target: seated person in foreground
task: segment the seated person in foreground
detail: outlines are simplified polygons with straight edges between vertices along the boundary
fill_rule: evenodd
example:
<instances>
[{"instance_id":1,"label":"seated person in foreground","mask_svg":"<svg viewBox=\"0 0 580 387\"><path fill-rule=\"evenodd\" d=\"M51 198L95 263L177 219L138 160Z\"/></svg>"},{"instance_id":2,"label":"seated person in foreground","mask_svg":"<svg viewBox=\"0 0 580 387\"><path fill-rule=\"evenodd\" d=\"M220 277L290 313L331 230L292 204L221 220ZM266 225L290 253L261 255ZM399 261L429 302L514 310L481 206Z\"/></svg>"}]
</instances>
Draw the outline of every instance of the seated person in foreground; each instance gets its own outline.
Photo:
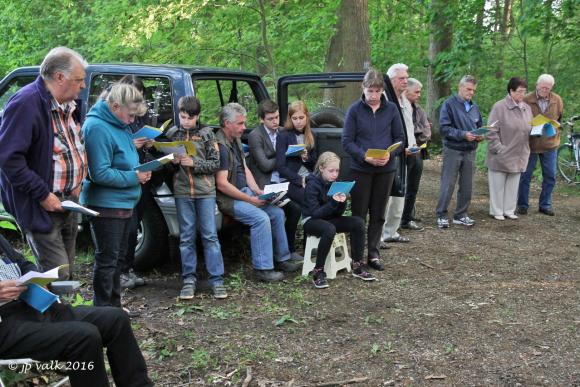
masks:
<instances>
[{"instance_id":1,"label":"seated person in foreground","mask_svg":"<svg viewBox=\"0 0 580 387\"><path fill-rule=\"evenodd\" d=\"M246 165L240 139L244 131L247 113L243 107L236 103L229 103L223 107L220 117L220 129L216 135L220 153L220 166L216 174L217 196L217 201L219 209L236 220L250 227L252 262L256 279L267 282L281 281L284 277L283 273L274 270L274 260L279 269L285 272L292 272L298 270L301 266L301 261L291 258L284 226L284 213L282 209L258 198L263 192L256 183L252 173Z\"/></svg>"},{"instance_id":2,"label":"seated person in foreground","mask_svg":"<svg viewBox=\"0 0 580 387\"><path fill-rule=\"evenodd\" d=\"M315 167L315 172L306 178L306 186L304 199L305 203L303 210L303 215L305 219L304 228L305 234L313 235L320 238L313 275L313 280L315 288L324 288L328 287L324 270L326 258L336 234L343 232L350 234L351 244L351 250L353 258L353 270L352 275L365 281L375 281L374 275L370 274L363 258L364 252L364 222L360 217L348 216L343 215L346 208L346 195L338 192L331 197L327 195L332 184L338 177L340 169L340 158L332 152L324 152L319 158Z\"/></svg>"},{"instance_id":3,"label":"seated person in foreground","mask_svg":"<svg viewBox=\"0 0 580 387\"><path fill-rule=\"evenodd\" d=\"M26 260L12 249L4 238L0 236L0 338L0 358L30 358L40 361L50 361L79 362L78 370L71 370L69 376L72 387L109 386L103 355L103 347L107 347L107 356L114 382L118 386L154 386L148 377L146 364L133 333L128 315L120 308L112 307L73 307L55 302L46 312L40 313L18 298L27 287L17 285L18 273L24 274L37 269L34 264Z\"/></svg>"}]
</instances>

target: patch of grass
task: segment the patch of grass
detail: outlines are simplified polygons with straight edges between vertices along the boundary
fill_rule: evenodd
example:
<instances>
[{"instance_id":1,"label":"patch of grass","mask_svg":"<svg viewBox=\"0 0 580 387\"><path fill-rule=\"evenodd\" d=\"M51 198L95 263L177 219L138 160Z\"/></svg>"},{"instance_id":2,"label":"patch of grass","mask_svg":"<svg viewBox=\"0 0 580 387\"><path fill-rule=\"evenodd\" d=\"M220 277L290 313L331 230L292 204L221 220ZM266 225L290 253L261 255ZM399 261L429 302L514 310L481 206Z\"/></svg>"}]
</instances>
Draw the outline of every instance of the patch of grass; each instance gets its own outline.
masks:
<instances>
[{"instance_id":1,"label":"patch of grass","mask_svg":"<svg viewBox=\"0 0 580 387\"><path fill-rule=\"evenodd\" d=\"M205 310L204 307L196 305L187 305L178 303L174 306L178 307L177 311L175 313L179 318L185 314L188 314L196 312L202 312Z\"/></svg>"},{"instance_id":2,"label":"patch of grass","mask_svg":"<svg viewBox=\"0 0 580 387\"><path fill-rule=\"evenodd\" d=\"M566 183L562 180L558 180L554 190L556 193L567 196L580 196L580 186L579 184L573 185L575 184L568 184Z\"/></svg>"},{"instance_id":3,"label":"patch of grass","mask_svg":"<svg viewBox=\"0 0 580 387\"><path fill-rule=\"evenodd\" d=\"M457 348L452 344L449 344L444 347L444 354L446 355L450 355L457 352Z\"/></svg>"},{"instance_id":4,"label":"patch of grass","mask_svg":"<svg viewBox=\"0 0 580 387\"><path fill-rule=\"evenodd\" d=\"M239 311L238 309L232 310L227 310L226 308L222 307L214 307L210 309L209 313L210 317L222 320L227 320L230 318L235 317L239 317Z\"/></svg>"},{"instance_id":5,"label":"patch of grass","mask_svg":"<svg viewBox=\"0 0 580 387\"><path fill-rule=\"evenodd\" d=\"M288 310L286 308L271 300L271 299L268 295L261 300L261 304L258 308L258 312L259 311L266 314L271 314L278 315Z\"/></svg>"},{"instance_id":6,"label":"patch of grass","mask_svg":"<svg viewBox=\"0 0 580 387\"><path fill-rule=\"evenodd\" d=\"M237 272L233 273L227 277L226 282L228 287L232 290L238 292L240 292L244 290L246 286L246 281L245 276L243 270L243 268L240 268Z\"/></svg>"},{"instance_id":7,"label":"patch of grass","mask_svg":"<svg viewBox=\"0 0 580 387\"><path fill-rule=\"evenodd\" d=\"M172 339L166 339L164 343L158 350L158 356L159 360L163 361L163 360L174 356L177 344L176 340Z\"/></svg>"},{"instance_id":8,"label":"patch of grass","mask_svg":"<svg viewBox=\"0 0 580 387\"><path fill-rule=\"evenodd\" d=\"M196 349L191 356L192 364L194 368L199 369L204 369L209 367L213 365L215 361L211 356L209 352L202 348L203 349Z\"/></svg>"},{"instance_id":9,"label":"patch of grass","mask_svg":"<svg viewBox=\"0 0 580 387\"><path fill-rule=\"evenodd\" d=\"M576 333L578 330L578 329L577 325L573 324L572 324L568 326L568 330L572 333Z\"/></svg>"},{"instance_id":10,"label":"patch of grass","mask_svg":"<svg viewBox=\"0 0 580 387\"><path fill-rule=\"evenodd\" d=\"M376 318L372 316L368 315L369 316L365 316L364 320L364 324L367 325L376 324L380 325L384 323L384 319L379 317L380 318Z\"/></svg>"},{"instance_id":11,"label":"patch of grass","mask_svg":"<svg viewBox=\"0 0 580 387\"><path fill-rule=\"evenodd\" d=\"M377 354L380 350L380 345L377 343L373 343L371 346L371 353L373 354Z\"/></svg>"},{"instance_id":12,"label":"patch of grass","mask_svg":"<svg viewBox=\"0 0 580 387\"><path fill-rule=\"evenodd\" d=\"M480 262L481 260L481 258L479 256L475 255L471 255L466 257L465 256L465 260L473 262Z\"/></svg>"},{"instance_id":13,"label":"patch of grass","mask_svg":"<svg viewBox=\"0 0 580 387\"><path fill-rule=\"evenodd\" d=\"M93 304L93 300L85 300L81 294L80 293L76 293L76 294L73 301L72 300L71 305L72 307L83 306L92 306Z\"/></svg>"},{"instance_id":14,"label":"patch of grass","mask_svg":"<svg viewBox=\"0 0 580 387\"><path fill-rule=\"evenodd\" d=\"M275 323L275 326L279 327L289 322L298 324L298 322L292 315L288 314L281 316Z\"/></svg>"},{"instance_id":15,"label":"patch of grass","mask_svg":"<svg viewBox=\"0 0 580 387\"><path fill-rule=\"evenodd\" d=\"M75 258L75 263L82 264L92 264L94 259L94 253L93 249L88 247L86 250L82 251L77 251L77 254Z\"/></svg>"}]
</instances>

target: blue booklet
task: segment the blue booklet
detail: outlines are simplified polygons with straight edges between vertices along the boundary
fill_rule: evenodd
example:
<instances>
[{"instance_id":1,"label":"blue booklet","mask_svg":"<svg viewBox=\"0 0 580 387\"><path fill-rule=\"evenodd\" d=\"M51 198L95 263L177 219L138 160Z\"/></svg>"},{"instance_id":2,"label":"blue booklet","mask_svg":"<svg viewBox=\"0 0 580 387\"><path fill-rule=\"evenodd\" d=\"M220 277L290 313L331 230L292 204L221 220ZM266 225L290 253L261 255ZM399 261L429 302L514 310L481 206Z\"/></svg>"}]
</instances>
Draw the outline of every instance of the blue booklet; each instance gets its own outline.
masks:
<instances>
[{"instance_id":1,"label":"blue booklet","mask_svg":"<svg viewBox=\"0 0 580 387\"><path fill-rule=\"evenodd\" d=\"M332 197L333 196L337 193L342 193L346 195L350 192L353 187L355 183L355 181L347 182L335 182L337 181L333 182L327 194L327 195Z\"/></svg>"},{"instance_id":2,"label":"blue booklet","mask_svg":"<svg viewBox=\"0 0 580 387\"><path fill-rule=\"evenodd\" d=\"M58 296L57 296L41 286L33 283L28 285L28 289L20 294L20 299L28 304L28 305L42 313L44 313L52 304L58 300Z\"/></svg>"},{"instance_id":3,"label":"blue booklet","mask_svg":"<svg viewBox=\"0 0 580 387\"><path fill-rule=\"evenodd\" d=\"M490 130L484 127L482 127L471 131L471 133L475 135L480 136L487 134L489 131Z\"/></svg>"},{"instance_id":4,"label":"blue booklet","mask_svg":"<svg viewBox=\"0 0 580 387\"><path fill-rule=\"evenodd\" d=\"M154 160L148 162L135 167L134 168L135 171L144 172L150 171L154 171L161 168L164 165L168 163L172 160L174 159L174 155L175 154L171 153L167 155L158 159Z\"/></svg>"},{"instance_id":5,"label":"blue booklet","mask_svg":"<svg viewBox=\"0 0 580 387\"><path fill-rule=\"evenodd\" d=\"M294 145L289 145L285 154L288 157L293 157L300 156L300 154L304 151L305 147L305 144L298 144Z\"/></svg>"},{"instance_id":6,"label":"blue booklet","mask_svg":"<svg viewBox=\"0 0 580 387\"><path fill-rule=\"evenodd\" d=\"M132 135L133 139L142 138L147 138L148 140L152 140L156 138L163 133L162 132L161 130L150 126L145 125L140 129Z\"/></svg>"}]
</instances>

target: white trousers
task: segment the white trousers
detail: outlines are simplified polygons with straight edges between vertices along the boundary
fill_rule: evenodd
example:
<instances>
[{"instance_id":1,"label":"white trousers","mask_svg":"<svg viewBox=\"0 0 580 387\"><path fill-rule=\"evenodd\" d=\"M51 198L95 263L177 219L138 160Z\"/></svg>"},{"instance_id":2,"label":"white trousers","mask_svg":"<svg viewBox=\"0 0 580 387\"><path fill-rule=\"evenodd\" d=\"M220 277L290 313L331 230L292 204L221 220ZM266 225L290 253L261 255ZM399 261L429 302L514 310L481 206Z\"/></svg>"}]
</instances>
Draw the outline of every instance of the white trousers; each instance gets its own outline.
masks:
<instances>
[{"instance_id":1,"label":"white trousers","mask_svg":"<svg viewBox=\"0 0 580 387\"><path fill-rule=\"evenodd\" d=\"M385 240L389 238L397 238L399 235L397 231L399 228L404 208L405 198L401 197L390 196L388 202L387 207L385 213L385 218L386 220L383 229L381 240Z\"/></svg>"},{"instance_id":2,"label":"white trousers","mask_svg":"<svg viewBox=\"0 0 580 387\"><path fill-rule=\"evenodd\" d=\"M488 175L490 198L490 215L493 216L514 215L516 207L519 182L521 173L511 173L488 170Z\"/></svg>"}]
</instances>

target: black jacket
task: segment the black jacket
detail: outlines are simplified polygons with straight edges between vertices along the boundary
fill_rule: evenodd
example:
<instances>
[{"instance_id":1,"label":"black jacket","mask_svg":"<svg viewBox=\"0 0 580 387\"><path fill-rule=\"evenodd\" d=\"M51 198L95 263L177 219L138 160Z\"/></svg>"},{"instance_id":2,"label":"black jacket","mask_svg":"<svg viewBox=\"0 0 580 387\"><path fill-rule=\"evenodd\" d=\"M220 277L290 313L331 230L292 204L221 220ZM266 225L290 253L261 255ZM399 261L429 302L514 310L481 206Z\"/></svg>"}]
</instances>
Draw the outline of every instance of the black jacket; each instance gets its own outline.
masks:
<instances>
[{"instance_id":1,"label":"black jacket","mask_svg":"<svg viewBox=\"0 0 580 387\"><path fill-rule=\"evenodd\" d=\"M317 154L314 147L308 150L308 159L305 163L300 156L294 157L286 157L285 153L290 145L296 145L297 143L296 136L298 132L294 130L284 130L279 132L276 143L276 169L279 173L281 177L286 179L294 185L302 186L302 179L298 173L298 172L303 165L310 171L312 171L317 159Z\"/></svg>"},{"instance_id":2,"label":"black jacket","mask_svg":"<svg viewBox=\"0 0 580 387\"><path fill-rule=\"evenodd\" d=\"M337 202L331 197L327 195L329 189L332 183L324 181L319 173L318 173L307 176L304 200L302 209L303 217L309 217L326 220L341 216L344 212L346 208L346 202Z\"/></svg>"}]
</instances>

